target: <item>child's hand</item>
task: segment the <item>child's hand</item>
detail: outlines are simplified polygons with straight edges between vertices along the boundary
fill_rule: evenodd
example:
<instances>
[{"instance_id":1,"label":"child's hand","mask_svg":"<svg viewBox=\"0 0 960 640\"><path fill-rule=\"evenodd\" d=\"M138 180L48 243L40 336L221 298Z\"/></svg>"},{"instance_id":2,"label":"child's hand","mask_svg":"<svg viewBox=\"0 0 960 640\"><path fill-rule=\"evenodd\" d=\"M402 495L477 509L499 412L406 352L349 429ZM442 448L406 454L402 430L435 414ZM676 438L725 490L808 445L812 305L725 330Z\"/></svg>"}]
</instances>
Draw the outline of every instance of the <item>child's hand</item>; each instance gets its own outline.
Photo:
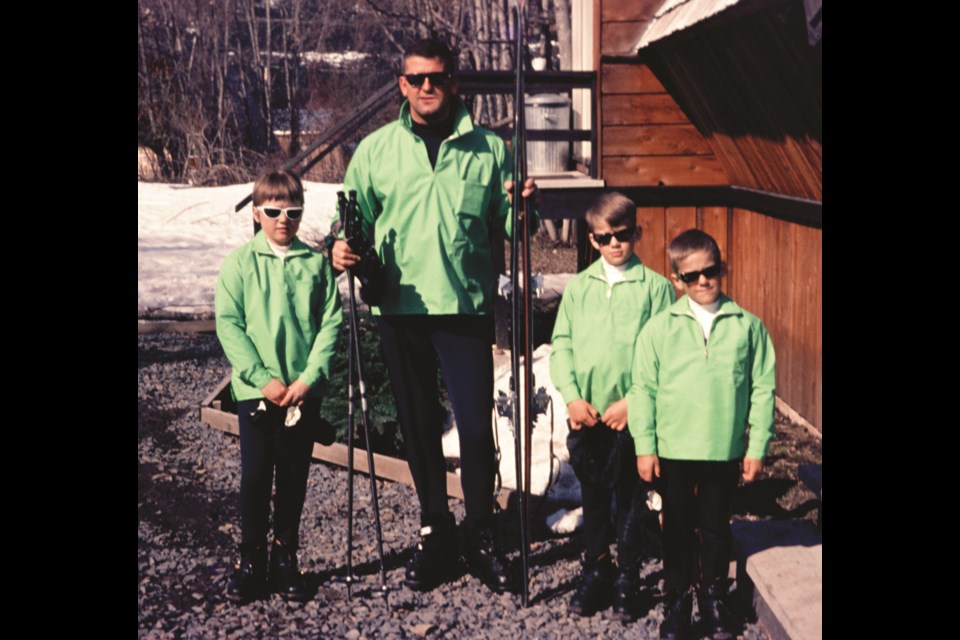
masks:
<instances>
[{"instance_id":1,"label":"child's hand","mask_svg":"<svg viewBox=\"0 0 960 640\"><path fill-rule=\"evenodd\" d=\"M589 403L582 399L577 399L567 405L570 425L573 430L580 430L583 426L594 427L597 422L599 415L598 411Z\"/></svg>"},{"instance_id":2,"label":"child's hand","mask_svg":"<svg viewBox=\"0 0 960 640\"><path fill-rule=\"evenodd\" d=\"M623 398L608 407L603 414L600 420L612 429L616 431L623 431L627 426L627 399Z\"/></svg>"},{"instance_id":3,"label":"child's hand","mask_svg":"<svg viewBox=\"0 0 960 640\"><path fill-rule=\"evenodd\" d=\"M311 388L299 380L296 380L289 385L283 398L278 404L282 407L293 406L299 406L303 404L304 399Z\"/></svg>"},{"instance_id":4,"label":"child's hand","mask_svg":"<svg viewBox=\"0 0 960 640\"><path fill-rule=\"evenodd\" d=\"M287 392L287 387L280 380L273 378L268 384L261 389L261 391L266 399L272 403L280 405L280 404Z\"/></svg>"},{"instance_id":5,"label":"child's hand","mask_svg":"<svg viewBox=\"0 0 960 640\"><path fill-rule=\"evenodd\" d=\"M637 467L640 477L647 482L652 482L654 475L658 478L660 477L659 457L652 453L651 455L643 455L637 456Z\"/></svg>"},{"instance_id":6,"label":"child's hand","mask_svg":"<svg viewBox=\"0 0 960 640\"><path fill-rule=\"evenodd\" d=\"M744 481L748 483L754 481L761 473L763 469L763 461L749 457L745 457L743 461L743 474L742 474Z\"/></svg>"}]
</instances>

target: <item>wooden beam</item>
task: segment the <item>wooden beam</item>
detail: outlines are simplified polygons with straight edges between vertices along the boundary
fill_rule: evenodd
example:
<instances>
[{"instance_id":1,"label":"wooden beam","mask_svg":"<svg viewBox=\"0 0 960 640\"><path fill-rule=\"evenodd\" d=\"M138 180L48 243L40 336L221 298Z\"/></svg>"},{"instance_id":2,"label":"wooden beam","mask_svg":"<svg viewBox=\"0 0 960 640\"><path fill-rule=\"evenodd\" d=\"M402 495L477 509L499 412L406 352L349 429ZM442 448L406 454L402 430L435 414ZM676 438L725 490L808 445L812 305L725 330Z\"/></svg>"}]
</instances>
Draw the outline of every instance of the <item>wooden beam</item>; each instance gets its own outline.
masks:
<instances>
[{"instance_id":1,"label":"wooden beam","mask_svg":"<svg viewBox=\"0 0 960 640\"><path fill-rule=\"evenodd\" d=\"M650 155L665 156L699 155L706 156L713 153L709 145L692 124L651 124L643 125L609 126L605 128L609 135L602 154L610 156L646 156Z\"/></svg>"},{"instance_id":2,"label":"wooden beam","mask_svg":"<svg viewBox=\"0 0 960 640\"><path fill-rule=\"evenodd\" d=\"M662 185L671 186L722 185L728 184L728 179L721 164L712 156L619 156L603 158L603 176L609 187L650 186Z\"/></svg>"},{"instance_id":3,"label":"wooden beam","mask_svg":"<svg viewBox=\"0 0 960 640\"><path fill-rule=\"evenodd\" d=\"M373 456L377 478L414 485L407 463L403 460L374 452ZM219 410L204 405L200 410L201 421L219 430L239 436L239 426L236 414ZM329 446L314 443L312 457L316 460L346 468L348 461L348 447L340 442ZM463 500L463 494L459 476L453 473L446 472L447 496ZM356 446L354 452L354 467L358 472L369 474L366 451ZM512 491L504 488L496 500L505 508Z\"/></svg>"},{"instance_id":4,"label":"wooden beam","mask_svg":"<svg viewBox=\"0 0 960 640\"><path fill-rule=\"evenodd\" d=\"M601 64L601 75L603 86L602 93L607 94L665 93L666 90L648 66L639 64Z\"/></svg>"},{"instance_id":5,"label":"wooden beam","mask_svg":"<svg viewBox=\"0 0 960 640\"><path fill-rule=\"evenodd\" d=\"M640 94L638 95L606 95L602 97L603 109L603 125L620 125L643 124L690 124L689 120L671 96L667 94Z\"/></svg>"},{"instance_id":6,"label":"wooden beam","mask_svg":"<svg viewBox=\"0 0 960 640\"><path fill-rule=\"evenodd\" d=\"M138 321L138 334L164 333L175 332L215 332L215 320L161 321Z\"/></svg>"}]
</instances>

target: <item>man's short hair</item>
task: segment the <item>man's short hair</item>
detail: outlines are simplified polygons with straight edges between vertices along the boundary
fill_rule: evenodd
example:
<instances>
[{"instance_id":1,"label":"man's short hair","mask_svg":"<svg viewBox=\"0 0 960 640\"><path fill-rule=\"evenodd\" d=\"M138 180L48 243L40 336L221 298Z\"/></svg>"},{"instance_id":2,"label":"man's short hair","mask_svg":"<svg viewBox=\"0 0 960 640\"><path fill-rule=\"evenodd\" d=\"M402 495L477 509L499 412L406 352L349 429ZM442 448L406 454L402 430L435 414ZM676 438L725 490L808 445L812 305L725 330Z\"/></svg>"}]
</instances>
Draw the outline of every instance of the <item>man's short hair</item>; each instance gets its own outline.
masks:
<instances>
[{"instance_id":1,"label":"man's short hair","mask_svg":"<svg viewBox=\"0 0 960 640\"><path fill-rule=\"evenodd\" d=\"M285 200L302 205L304 201L304 191L301 179L291 171L266 170L256 179L253 189L253 206L259 206L268 200Z\"/></svg>"},{"instance_id":2,"label":"man's short hair","mask_svg":"<svg viewBox=\"0 0 960 640\"><path fill-rule=\"evenodd\" d=\"M598 222L605 221L612 230L618 227L636 227L636 206L634 202L621 193L615 191L603 193L593 201L587 210L585 216L588 229L593 232Z\"/></svg>"},{"instance_id":3,"label":"man's short hair","mask_svg":"<svg viewBox=\"0 0 960 640\"><path fill-rule=\"evenodd\" d=\"M716 264L722 264L720 248L715 239L708 234L698 229L690 229L680 234L671 241L668 247L669 260L671 271L678 274L677 262L698 251L705 251L710 254Z\"/></svg>"},{"instance_id":4,"label":"man's short hair","mask_svg":"<svg viewBox=\"0 0 960 640\"><path fill-rule=\"evenodd\" d=\"M456 73L457 69L457 55L444 43L438 39L434 38L428 38L417 41L406 50L403 56L401 68L401 74L403 71L403 66L409 57L416 56L431 59L438 58L444 63L444 71L452 75Z\"/></svg>"}]
</instances>

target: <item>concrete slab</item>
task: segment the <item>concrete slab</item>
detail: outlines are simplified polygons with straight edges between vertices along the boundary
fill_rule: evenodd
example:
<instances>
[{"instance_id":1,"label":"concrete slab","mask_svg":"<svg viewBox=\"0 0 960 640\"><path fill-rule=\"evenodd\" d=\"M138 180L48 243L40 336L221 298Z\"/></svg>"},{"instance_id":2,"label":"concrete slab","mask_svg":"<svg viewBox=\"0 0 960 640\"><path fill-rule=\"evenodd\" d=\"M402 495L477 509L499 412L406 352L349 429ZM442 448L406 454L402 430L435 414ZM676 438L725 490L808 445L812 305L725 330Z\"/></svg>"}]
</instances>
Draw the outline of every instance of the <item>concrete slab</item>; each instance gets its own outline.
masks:
<instances>
[{"instance_id":1,"label":"concrete slab","mask_svg":"<svg viewBox=\"0 0 960 640\"><path fill-rule=\"evenodd\" d=\"M753 602L760 622L774 640L820 640L822 636L822 540L814 524L804 521L769 521L747 522L733 522L734 549L738 560L738 586L753 586Z\"/></svg>"}]
</instances>

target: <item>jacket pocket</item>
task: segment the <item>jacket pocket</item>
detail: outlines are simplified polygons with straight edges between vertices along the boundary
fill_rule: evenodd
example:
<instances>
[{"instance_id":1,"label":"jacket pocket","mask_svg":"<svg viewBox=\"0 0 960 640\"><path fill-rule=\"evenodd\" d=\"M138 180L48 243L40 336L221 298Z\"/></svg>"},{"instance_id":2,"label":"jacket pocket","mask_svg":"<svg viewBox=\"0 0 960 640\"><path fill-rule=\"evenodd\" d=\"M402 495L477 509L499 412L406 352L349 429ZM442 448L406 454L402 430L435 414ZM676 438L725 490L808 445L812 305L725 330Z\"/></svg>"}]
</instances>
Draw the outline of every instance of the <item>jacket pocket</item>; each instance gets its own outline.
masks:
<instances>
[{"instance_id":1,"label":"jacket pocket","mask_svg":"<svg viewBox=\"0 0 960 640\"><path fill-rule=\"evenodd\" d=\"M460 192L457 207L457 227L455 241L475 246L485 243L488 234L486 214L489 201L489 189L487 185L480 183L463 180L460 184Z\"/></svg>"}]
</instances>

